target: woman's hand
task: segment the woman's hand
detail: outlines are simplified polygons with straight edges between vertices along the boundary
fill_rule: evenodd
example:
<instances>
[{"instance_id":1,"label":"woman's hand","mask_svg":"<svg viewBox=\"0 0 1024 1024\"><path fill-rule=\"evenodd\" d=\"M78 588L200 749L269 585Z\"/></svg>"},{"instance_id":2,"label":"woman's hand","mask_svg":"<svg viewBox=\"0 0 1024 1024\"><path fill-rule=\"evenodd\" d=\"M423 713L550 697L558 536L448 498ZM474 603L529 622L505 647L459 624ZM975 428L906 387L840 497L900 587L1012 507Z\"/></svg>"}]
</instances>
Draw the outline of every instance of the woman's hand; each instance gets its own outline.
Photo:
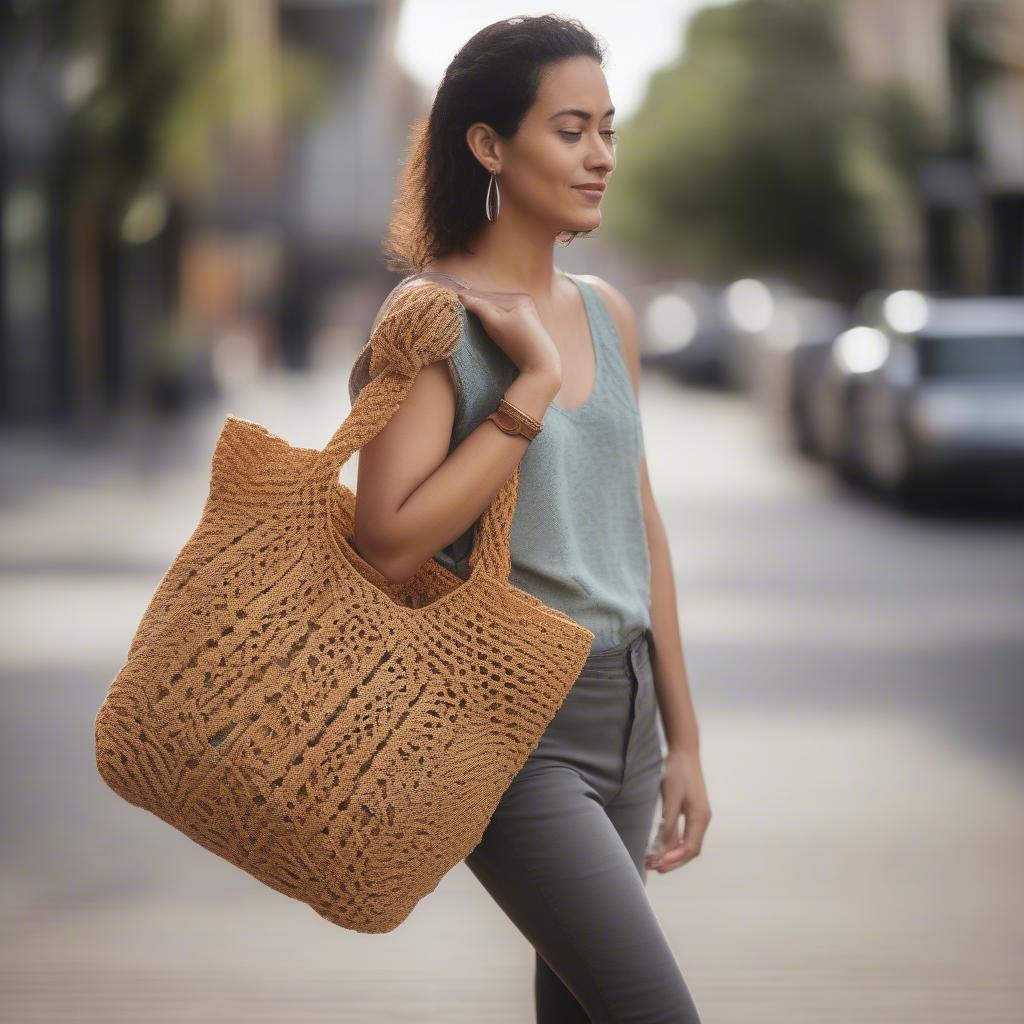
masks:
<instances>
[{"instance_id":1,"label":"woman's hand","mask_svg":"<svg viewBox=\"0 0 1024 1024\"><path fill-rule=\"evenodd\" d=\"M666 873L685 864L700 853L704 835L711 817L711 812L698 753L687 750L671 750L665 756L661 787L663 815L655 842L656 850L646 855L646 867L655 869L660 873ZM678 821L681 814L685 819L684 831L680 838Z\"/></svg>"},{"instance_id":2,"label":"woman's hand","mask_svg":"<svg viewBox=\"0 0 1024 1024\"><path fill-rule=\"evenodd\" d=\"M527 293L482 291L463 287L456 292L466 309L475 314L481 321L488 334L504 351L521 372L539 372L560 382L562 369L558 350L540 319L531 296Z\"/></svg>"}]
</instances>

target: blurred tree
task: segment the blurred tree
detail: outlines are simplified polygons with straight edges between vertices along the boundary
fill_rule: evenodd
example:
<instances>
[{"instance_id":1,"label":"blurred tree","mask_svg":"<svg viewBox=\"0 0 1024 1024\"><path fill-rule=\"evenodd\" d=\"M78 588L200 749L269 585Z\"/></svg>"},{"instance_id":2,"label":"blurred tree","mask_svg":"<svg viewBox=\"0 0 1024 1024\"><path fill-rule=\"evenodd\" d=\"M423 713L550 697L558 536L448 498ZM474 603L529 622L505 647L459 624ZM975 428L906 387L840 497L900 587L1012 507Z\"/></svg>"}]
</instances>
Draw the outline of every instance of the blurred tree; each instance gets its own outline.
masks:
<instances>
[{"instance_id":1,"label":"blurred tree","mask_svg":"<svg viewBox=\"0 0 1024 1024\"><path fill-rule=\"evenodd\" d=\"M219 189L235 198L250 186L272 192L274 143L286 127L316 111L323 76L314 61L281 46L274 36L246 31L254 22L251 9L221 0L0 0L0 30L11 40L40 45L59 62L67 115L61 138L61 192L67 213L68 249L79 287L72 286L68 332L79 340L72 348L99 353L97 365L84 374L100 382L107 406L145 385L137 377L164 373L173 362L155 339L168 336L187 346L187 333L175 328L179 248L193 218ZM123 322L126 307L142 313L146 325L140 338L137 315L131 339ZM231 180L241 167L246 181Z\"/></svg>"},{"instance_id":2,"label":"blurred tree","mask_svg":"<svg viewBox=\"0 0 1024 1024\"><path fill-rule=\"evenodd\" d=\"M73 115L69 142L84 214L93 206L103 240L103 293L109 294L124 257L123 242L129 240L135 212L151 207L154 193L161 198L172 230L169 240L172 246L183 237L190 199L212 193L224 176L238 170L238 163L227 160L233 131L244 137L244 127L262 126L265 137L281 129L286 118L305 116L315 108L321 81L316 65L299 55L257 41L246 43L232 34L231 5L220 0L204 0L184 5L161 0L94 0L76 5L70 40L78 60L92 64L95 84ZM172 315L177 306L177 253L172 253L163 261L169 269L165 307ZM128 343L117 321L117 304L108 302L106 330L114 352ZM169 361L154 358L150 374L160 377L156 385L172 393L177 385L163 381ZM104 376L109 391L118 389L118 368L125 361L109 358ZM187 345L187 334L172 327L169 335ZM231 182L235 195L248 183ZM187 366L188 356L183 352L178 363Z\"/></svg>"},{"instance_id":3,"label":"blurred tree","mask_svg":"<svg viewBox=\"0 0 1024 1024\"><path fill-rule=\"evenodd\" d=\"M906 173L907 156L900 144L914 151L916 116L908 98L888 117L884 105L865 101L844 73L831 0L742 0L700 11L690 23L683 56L653 76L645 104L620 134L618 185L608 211L608 231L661 267L714 279L779 273L818 293L851 301L872 283L880 242L877 223L866 195L849 168L858 164L858 147L870 147L897 174ZM872 123L872 131L862 130L865 119Z\"/></svg>"},{"instance_id":4,"label":"blurred tree","mask_svg":"<svg viewBox=\"0 0 1024 1024\"><path fill-rule=\"evenodd\" d=\"M255 43L244 45L230 38L229 4L219 0L181 5L162 0L91 0L74 5L68 40L74 59L90 66L93 85L72 116L72 144L82 184L128 204L153 178L198 190L213 184L224 157L219 145L234 126L262 118L269 122L313 111L322 79L315 64L296 53Z\"/></svg>"}]
</instances>

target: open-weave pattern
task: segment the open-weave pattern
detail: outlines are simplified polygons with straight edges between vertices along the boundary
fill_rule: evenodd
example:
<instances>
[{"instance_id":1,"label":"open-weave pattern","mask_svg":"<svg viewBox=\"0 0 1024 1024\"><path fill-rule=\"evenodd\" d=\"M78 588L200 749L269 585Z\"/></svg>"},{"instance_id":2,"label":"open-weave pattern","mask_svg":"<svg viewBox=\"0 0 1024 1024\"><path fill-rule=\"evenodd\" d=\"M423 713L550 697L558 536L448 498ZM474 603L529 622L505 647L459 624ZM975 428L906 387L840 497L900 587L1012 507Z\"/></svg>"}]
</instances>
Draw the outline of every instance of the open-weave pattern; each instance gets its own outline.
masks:
<instances>
[{"instance_id":1,"label":"open-weave pattern","mask_svg":"<svg viewBox=\"0 0 1024 1024\"><path fill-rule=\"evenodd\" d=\"M478 522L467 581L430 558L408 582L391 582L360 557L353 546L355 493L337 480L341 465L381 430L407 394L420 367L450 354L460 335L459 299L443 286L421 285L400 291L370 335L375 374L323 450L296 448L258 424L228 415L213 454L210 488L200 521L157 587L95 720L95 758L104 781L124 799L155 814L200 844L340 926L368 933L390 932L477 845L499 799L532 751L584 665L594 633L509 582L509 535L515 506L518 468L501 488Z\"/></svg>"}]
</instances>

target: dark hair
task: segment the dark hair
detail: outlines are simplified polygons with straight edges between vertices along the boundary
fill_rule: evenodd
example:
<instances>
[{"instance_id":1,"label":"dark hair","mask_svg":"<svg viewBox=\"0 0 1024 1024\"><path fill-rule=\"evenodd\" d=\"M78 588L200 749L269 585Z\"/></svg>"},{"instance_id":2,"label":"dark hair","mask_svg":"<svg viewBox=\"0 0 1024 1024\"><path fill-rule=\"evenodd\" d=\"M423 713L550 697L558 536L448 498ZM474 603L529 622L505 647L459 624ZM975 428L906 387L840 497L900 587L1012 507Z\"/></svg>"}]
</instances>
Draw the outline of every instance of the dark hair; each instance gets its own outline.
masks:
<instances>
[{"instance_id":1,"label":"dark hair","mask_svg":"<svg viewBox=\"0 0 1024 1024\"><path fill-rule=\"evenodd\" d=\"M427 117L415 123L384 247L389 269L416 273L433 259L465 248L485 220L484 202L490 176L468 147L465 134L471 124L482 120L504 138L512 138L535 101L542 73L548 65L577 56L591 57L604 66L605 52L597 38L577 19L548 15L505 18L478 31L464 44L448 66ZM584 232L563 232L567 243Z\"/></svg>"}]
</instances>

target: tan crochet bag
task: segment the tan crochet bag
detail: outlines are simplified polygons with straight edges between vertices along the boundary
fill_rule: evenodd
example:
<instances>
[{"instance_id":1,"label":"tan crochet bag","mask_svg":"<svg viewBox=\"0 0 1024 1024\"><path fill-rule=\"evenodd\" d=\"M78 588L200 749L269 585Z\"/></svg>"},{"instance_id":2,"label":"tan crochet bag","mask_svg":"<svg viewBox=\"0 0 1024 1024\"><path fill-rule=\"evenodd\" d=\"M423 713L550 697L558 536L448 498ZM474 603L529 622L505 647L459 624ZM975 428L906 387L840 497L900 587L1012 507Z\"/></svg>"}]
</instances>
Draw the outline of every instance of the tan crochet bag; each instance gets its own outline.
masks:
<instances>
[{"instance_id":1,"label":"tan crochet bag","mask_svg":"<svg viewBox=\"0 0 1024 1024\"><path fill-rule=\"evenodd\" d=\"M198 525L160 582L95 720L95 755L101 777L122 798L155 814L200 844L339 926L367 933L389 932L477 845L498 801L533 749L584 665L594 633L509 582L509 540L519 469L504 484L478 521L467 581L430 558L406 583L391 582L360 557L353 546L355 493L337 479L341 466L381 430L406 396L420 367L451 353L461 334L460 299L441 285L422 285L400 291L369 337L373 376L324 450L294 447L259 424L228 415L213 454L209 494Z\"/></svg>"}]
</instances>

